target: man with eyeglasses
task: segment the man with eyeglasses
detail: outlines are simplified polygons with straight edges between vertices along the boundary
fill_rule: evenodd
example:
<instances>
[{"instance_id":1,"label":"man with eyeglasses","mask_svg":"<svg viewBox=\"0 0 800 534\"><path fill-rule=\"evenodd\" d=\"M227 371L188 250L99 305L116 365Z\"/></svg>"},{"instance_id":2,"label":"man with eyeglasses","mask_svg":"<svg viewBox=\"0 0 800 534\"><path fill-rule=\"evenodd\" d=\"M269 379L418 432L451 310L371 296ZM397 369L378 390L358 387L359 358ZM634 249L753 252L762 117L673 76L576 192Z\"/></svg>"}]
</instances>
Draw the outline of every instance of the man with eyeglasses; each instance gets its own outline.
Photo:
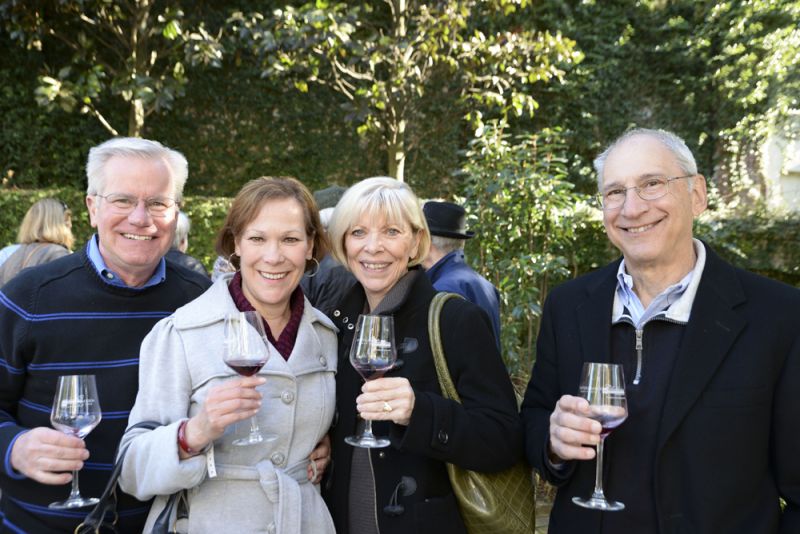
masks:
<instances>
[{"instance_id":1,"label":"man with eyeglasses","mask_svg":"<svg viewBox=\"0 0 800 534\"><path fill-rule=\"evenodd\" d=\"M0 289L0 485L3 489L0 504L1 531L41 533L72 532L88 512L87 508L64 510L50 509L47 504L67 498L72 470L80 470L80 490L85 497L99 497L106 483L138 389L138 358L141 341L157 321L201 294L210 284L208 278L163 259L172 243L188 167L183 155L154 141L131 138L115 138L91 149L87 165L88 184L86 202L91 223L97 232L82 249L72 255L26 271ZM58 375L95 374L103 417L99 425L83 440L51 429L49 417ZM150 506L120 493L118 532L141 532Z\"/></svg>"},{"instance_id":2,"label":"man with eyeglasses","mask_svg":"<svg viewBox=\"0 0 800 534\"><path fill-rule=\"evenodd\" d=\"M671 132L637 129L622 135L595 160L604 225L609 239L622 253L622 260L553 289L545 304L537 346L537 358L520 413L526 425L526 455L533 466L559 490L550 517L549 533L694 533L800 533L800 400L796 392L800 379L800 290L730 266L692 234L693 219L706 209L706 183L685 143ZM604 490L608 499L624 503L622 511L597 511L574 505L571 498L590 496L595 485L595 445L600 441L601 423L591 418L587 401L579 397L579 381L583 362L609 362L623 365L629 416L605 441Z\"/></svg>"}]
</instances>

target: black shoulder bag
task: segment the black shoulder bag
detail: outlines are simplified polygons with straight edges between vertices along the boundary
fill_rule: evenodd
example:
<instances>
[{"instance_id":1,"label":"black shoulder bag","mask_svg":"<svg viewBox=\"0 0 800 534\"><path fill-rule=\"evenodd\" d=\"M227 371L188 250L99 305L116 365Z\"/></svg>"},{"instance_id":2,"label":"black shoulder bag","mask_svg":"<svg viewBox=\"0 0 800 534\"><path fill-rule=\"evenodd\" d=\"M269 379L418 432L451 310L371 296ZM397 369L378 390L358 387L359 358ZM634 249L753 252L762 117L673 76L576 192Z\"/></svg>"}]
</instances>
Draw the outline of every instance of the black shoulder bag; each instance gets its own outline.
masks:
<instances>
[{"instance_id":1,"label":"black shoulder bag","mask_svg":"<svg viewBox=\"0 0 800 534\"><path fill-rule=\"evenodd\" d=\"M127 450L127 446L121 454L117 451L115 463L108 482L98 502L82 522L74 529L74 534L99 534L102 529L110 532L117 533L116 524L118 519L117 508L117 484L121 471L125 454ZM175 534L174 524L179 519L188 517L188 507L185 490L170 495L166 504L153 525L152 534ZM126 432L134 429L141 428L152 430L161 426L161 423L154 421L142 421L128 428ZM170 522L175 510L176 521Z\"/></svg>"}]
</instances>

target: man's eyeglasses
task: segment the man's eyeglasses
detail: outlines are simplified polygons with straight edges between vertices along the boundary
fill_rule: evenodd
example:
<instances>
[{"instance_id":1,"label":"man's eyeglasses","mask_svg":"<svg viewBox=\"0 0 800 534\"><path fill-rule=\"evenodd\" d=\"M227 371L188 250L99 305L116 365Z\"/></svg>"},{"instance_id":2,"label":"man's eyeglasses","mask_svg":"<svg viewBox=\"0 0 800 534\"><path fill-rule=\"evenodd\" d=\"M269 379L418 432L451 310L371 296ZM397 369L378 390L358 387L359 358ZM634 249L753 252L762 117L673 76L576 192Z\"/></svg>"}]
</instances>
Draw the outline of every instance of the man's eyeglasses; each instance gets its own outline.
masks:
<instances>
[{"instance_id":1,"label":"man's eyeglasses","mask_svg":"<svg viewBox=\"0 0 800 534\"><path fill-rule=\"evenodd\" d=\"M133 212L139 203L140 199L136 196L114 193L106 195L95 194L95 196L102 198L108 202L112 210L119 214L128 215ZM177 201L168 197L152 197L143 200L147 212L153 217L164 217L173 206L181 204Z\"/></svg>"},{"instance_id":2,"label":"man's eyeglasses","mask_svg":"<svg viewBox=\"0 0 800 534\"><path fill-rule=\"evenodd\" d=\"M598 194L597 197L601 208L607 211L621 208L625 202L628 190L634 190L641 199L648 201L656 200L666 195L669 189L669 184L676 180L691 178L696 175L687 175L675 177L663 177L657 176L648 178L638 185L626 188L613 188Z\"/></svg>"}]
</instances>

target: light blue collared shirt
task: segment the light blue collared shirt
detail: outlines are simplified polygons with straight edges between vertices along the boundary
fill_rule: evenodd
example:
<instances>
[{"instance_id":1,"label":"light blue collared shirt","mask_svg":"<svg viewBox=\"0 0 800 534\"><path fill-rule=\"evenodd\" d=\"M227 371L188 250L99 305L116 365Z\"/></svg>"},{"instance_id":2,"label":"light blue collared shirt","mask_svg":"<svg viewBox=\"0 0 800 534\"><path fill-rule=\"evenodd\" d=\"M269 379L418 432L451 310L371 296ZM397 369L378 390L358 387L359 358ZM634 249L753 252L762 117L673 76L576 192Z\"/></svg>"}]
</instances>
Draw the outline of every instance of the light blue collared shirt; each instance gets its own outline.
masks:
<instances>
[{"instance_id":1,"label":"light blue collared shirt","mask_svg":"<svg viewBox=\"0 0 800 534\"><path fill-rule=\"evenodd\" d=\"M633 278L627 272L623 258L617 273L617 296L629 313L634 324L638 328L656 314L668 309L673 303L679 300L689 286L694 274L694 270L690 271L686 276L677 283L669 286L651 301L648 307L644 309L642 302L633 290Z\"/></svg>"},{"instance_id":2,"label":"light blue collared shirt","mask_svg":"<svg viewBox=\"0 0 800 534\"><path fill-rule=\"evenodd\" d=\"M144 285L137 287L130 287L115 273L108 268L105 263L99 250L99 239L97 234L94 234L90 240L89 239L87 254L95 269L103 280L110 285L126 288L141 290L161 283L165 280L166 274L166 262L162 256L152 276Z\"/></svg>"}]
</instances>

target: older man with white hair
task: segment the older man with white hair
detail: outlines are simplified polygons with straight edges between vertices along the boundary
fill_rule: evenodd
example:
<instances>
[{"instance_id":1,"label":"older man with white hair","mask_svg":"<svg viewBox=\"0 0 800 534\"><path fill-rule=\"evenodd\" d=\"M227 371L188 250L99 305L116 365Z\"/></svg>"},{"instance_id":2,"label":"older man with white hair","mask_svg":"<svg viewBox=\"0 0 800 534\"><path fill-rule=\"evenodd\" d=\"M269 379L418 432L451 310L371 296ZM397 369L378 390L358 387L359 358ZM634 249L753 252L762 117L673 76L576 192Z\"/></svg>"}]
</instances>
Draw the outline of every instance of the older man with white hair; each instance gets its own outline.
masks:
<instances>
[{"instance_id":1,"label":"older man with white hair","mask_svg":"<svg viewBox=\"0 0 800 534\"><path fill-rule=\"evenodd\" d=\"M681 533L706 534L733 533L800 533L800 402L796 392L800 379L800 290L730 266L692 234L693 220L707 207L706 183L685 143L674 134L660 130L637 129L624 134L595 160L606 235L622 253L622 258L605 267L553 289L545 304L537 346L537 357L522 407L528 461L558 489L549 524L550 534ZM628 407L627 419L605 439L605 469L596 477L594 448L609 431L578 389L584 362L614 363L623 366ZM601 479L609 499L625 505L619 512L603 506L598 492L577 507L572 497L588 497Z\"/></svg>"},{"instance_id":2,"label":"older man with white hair","mask_svg":"<svg viewBox=\"0 0 800 534\"><path fill-rule=\"evenodd\" d=\"M155 323L199 295L211 284L207 278L163 260L172 243L188 167L183 155L154 141L132 138L116 138L90 149L87 167L88 186L86 200L90 222L97 232L78 252L22 273L0 289L0 454L5 459L0 469L2 531L44 534L73 532L88 509L52 509L48 504L66 499L74 472L80 471L81 490L86 497L99 496L109 477L117 447L138 391L139 344ZM103 420L84 440L50 428L50 411L58 375L95 374ZM150 506L125 495L119 495L117 532L141 532Z\"/></svg>"}]
</instances>

